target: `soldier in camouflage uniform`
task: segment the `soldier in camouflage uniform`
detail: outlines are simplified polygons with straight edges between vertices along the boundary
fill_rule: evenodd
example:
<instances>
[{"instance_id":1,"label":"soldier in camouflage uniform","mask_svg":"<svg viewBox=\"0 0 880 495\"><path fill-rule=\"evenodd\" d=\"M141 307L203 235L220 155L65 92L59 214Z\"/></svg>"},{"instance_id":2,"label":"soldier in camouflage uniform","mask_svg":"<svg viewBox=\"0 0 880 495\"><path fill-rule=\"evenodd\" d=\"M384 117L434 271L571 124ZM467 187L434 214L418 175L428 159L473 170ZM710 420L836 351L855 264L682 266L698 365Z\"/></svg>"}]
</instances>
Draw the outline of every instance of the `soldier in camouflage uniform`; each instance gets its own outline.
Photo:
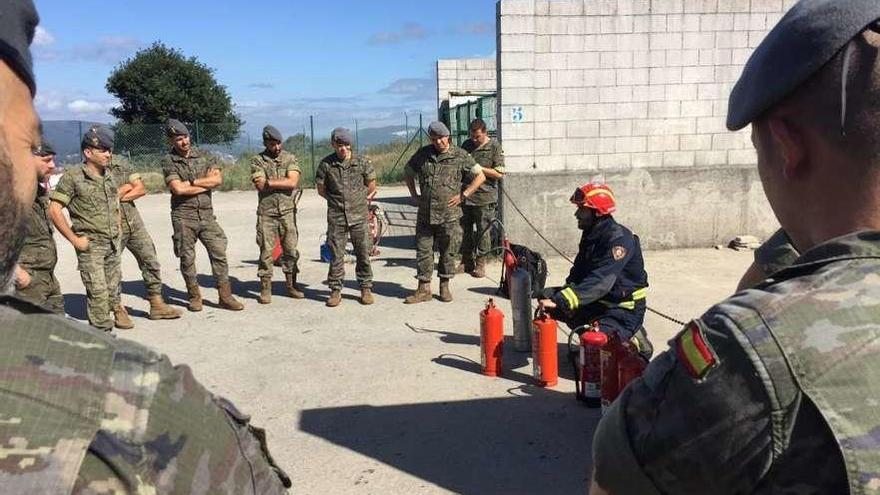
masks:
<instances>
[{"instance_id":1,"label":"soldier in camouflage uniform","mask_svg":"<svg viewBox=\"0 0 880 495\"><path fill-rule=\"evenodd\" d=\"M36 197L28 216L28 228L24 246L18 261L14 283L16 297L42 307L59 314L64 314L64 302L59 283L53 272L57 262L57 252L53 234L52 223L48 215L49 200L47 191L43 184L55 167L54 158L56 154L51 145L44 141L34 152L39 158L37 172L38 183Z\"/></svg>"},{"instance_id":2,"label":"soldier in camouflage uniform","mask_svg":"<svg viewBox=\"0 0 880 495\"><path fill-rule=\"evenodd\" d=\"M475 119L469 127L470 138L462 144L462 149L469 153L481 167L486 179L473 195L462 206L462 222L463 237L461 249L462 262L457 272L467 271L476 278L483 278L485 274L486 253L491 249L491 236L487 230L491 221L495 219L499 188L504 172L504 154L499 142L489 137L485 122L481 119Z\"/></svg>"},{"instance_id":3,"label":"soldier in camouflage uniform","mask_svg":"<svg viewBox=\"0 0 880 495\"><path fill-rule=\"evenodd\" d=\"M142 346L108 336L13 297L0 297L0 434L0 494L76 495L122 493L155 494L284 494L290 480L273 463L266 448L264 432L249 424L248 417L198 383L186 366L172 367L167 358ZM34 197L37 162L30 150L40 148L38 120L32 104L34 85L27 45L33 38L37 17L31 0L0 0L0 102L0 135L15 138L0 141L0 280L8 280L22 244L27 212Z\"/></svg>"},{"instance_id":4,"label":"soldier in camouflage uniform","mask_svg":"<svg viewBox=\"0 0 880 495\"><path fill-rule=\"evenodd\" d=\"M440 300L444 302L452 301L449 283L455 272L455 254L459 252L461 237L461 203L472 196L485 180L482 169L467 152L451 144L449 129L442 122L432 122L427 130L432 143L418 150L408 162L405 169L405 180L414 204L418 206L416 227L417 277L419 284L417 290L405 299L405 303L412 304L430 301L432 297L430 283L434 266L434 248L435 242L440 252L438 271L440 279ZM419 182L419 192L416 191L415 183L416 177ZM462 190L464 180L469 184Z\"/></svg>"},{"instance_id":5,"label":"soldier in camouflage uniform","mask_svg":"<svg viewBox=\"0 0 880 495\"><path fill-rule=\"evenodd\" d=\"M333 255L329 268L328 279L331 293L326 305L330 307L338 306L341 302L341 294L345 269L344 264L345 248L349 237L353 245L357 261L356 268L356 276L361 289L360 304L368 305L374 302L372 291L372 273L370 257L372 246L368 222L368 203L376 194L376 174L371 163L364 157L352 155L351 145L353 141L350 129L338 128L331 132L331 144L336 152L325 157L318 166L316 173L316 184L319 195L327 200L328 207L327 216L328 227L327 240Z\"/></svg>"},{"instance_id":6,"label":"soldier in camouflage uniform","mask_svg":"<svg viewBox=\"0 0 880 495\"><path fill-rule=\"evenodd\" d=\"M119 203L116 184L107 169L112 157L113 136L109 128L94 126L84 134L81 147L85 161L83 165L66 170L56 187L50 194L49 214L56 228L71 244L77 252L78 268L86 291L88 320L92 326L109 332L115 326L121 329L130 329L134 326L119 299L121 234ZM72 225L68 223L62 211L65 207L68 211Z\"/></svg>"},{"instance_id":7,"label":"soldier in camouflage uniform","mask_svg":"<svg viewBox=\"0 0 880 495\"><path fill-rule=\"evenodd\" d=\"M122 229L121 246L130 251L135 258L141 271L147 292L147 297L150 304L149 319L154 320L179 318L181 314L178 310L167 305L163 300L162 291L161 270L154 243L136 207L134 201L147 193L141 176L132 170L130 166L112 162L109 169L118 187Z\"/></svg>"},{"instance_id":8,"label":"soldier in camouflage uniform","mask_svg":"<svg viewBox=\"0 0 880 495\"><path fill-rule=\"evenodd\" d=\"M272 255L276 238L280 238L282 249L281 266L285 275L287 292L290 297L301 300L305 295L297 287L297 281L299 253L297 249L298 233L296 222L296 194L300 178L302 172L295 155L284 150L282 134L274 127L270 125L264 128L263 133L264 151L254 157L251 162L252 181L258 193L256 240L260 250L260 258L258 273L261 283L260 304L267 304L271 303L271 282L274 269Z\"/></svg>"},{"instance_id":9,"label":"soldier in camouflage uniform","mask_svg":"<svg viewBox=\"0 0 880 495\"><path fill-rule=\"evenodd\" d=\"M773 211L801 256L753 288L735 294L686 326L670 343L670 349L651 363L641 378L629 384L598 425L593 443L595 466L593 494L725 494L753 493L880 494L880 413L876 403L880 393L880 194L880 3L875 0L802 0L791 8L754 52L730 97L727 125L733 131L751 124L759 174Z\"/></svg>"},{"instance_id":10,"label":"soldier in camouflage uniform","mask_svg":"<svg viewBox=\"0 0 880 495\"><path fill-rule=\"evenodd\" d=\"M203 307L195 264L195 241L201 241L208 253L219 296L220 308L235 311L243 310L243 305L233 297L229 278L226 251L228 242L225 233L216 220L212 204L212 191L222 183L221 167L217 160L192 147L188 130L182 123L170 118L166 124L166 132L172 149L161 161L165 181L171 192L171 213L174 253L180 260L180 267L189 295L189 310L195 312L201 311Z\"/></svg>"}]
</instances>

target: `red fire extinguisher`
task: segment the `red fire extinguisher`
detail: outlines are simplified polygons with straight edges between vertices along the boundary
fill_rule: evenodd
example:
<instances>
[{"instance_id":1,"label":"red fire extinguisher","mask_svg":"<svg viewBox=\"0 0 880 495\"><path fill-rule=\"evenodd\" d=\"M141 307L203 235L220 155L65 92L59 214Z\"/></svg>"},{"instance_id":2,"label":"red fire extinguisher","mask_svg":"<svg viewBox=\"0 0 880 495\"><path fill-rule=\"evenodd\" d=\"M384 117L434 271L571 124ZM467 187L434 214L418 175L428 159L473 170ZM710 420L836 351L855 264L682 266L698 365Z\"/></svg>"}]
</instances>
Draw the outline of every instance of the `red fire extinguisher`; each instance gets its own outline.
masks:
<instances>
[{"instance_id":1,"label":"red fire extinguisher","mask_svg":"<svg viewBox=\"0 0 880 495\"><path fill-rule=\"evenodd\" d=\"M539 306L536 311L533 323L532 349L533 359L533 377L541 387L553 387L557 385L558 381L557 336L558 322L544 312L543 307Z\"/></svg>"},{"instance_id":2,"label":"red fire extinguisher","mask_svg":"<svg viewBox=\"0 0 880 495\"><path fill-rule=\"evenodd\" d=\"M580 344L578 348L576 398L584 402L588 407L597 408L601 406L601 362L600 349L608 343L608 337L598 329L598 323L592 323L580 336Z\"/></svg>"},{"instance_id":3,"label":"red fire extinguisher","mask_svg":"<svg viewBox=\"0 0 880 495\"><path fill-rule=\"evenodd\" d=\"M623 343L624 357L620 362L618 368L618 380L619 390L622 391L628 384L642 375L647 366L645 359L640 356L638 351L634 345L630 342Z\"/></svg>"},{"instance_id":4,"label":"red fire extinguisher","mask_svg":"<svg viewBox=\"0 0 880 495\"><path fill-rule=\"evenodd\" d=\"M481 354L482 374L494 377L500 375L502 370L503 346L503 321L504 315L495 305L493 299L489 298L484 310L480 312L481 346Z\"/></svg>"},{"instance_id":5,"label":"red fire extinguisher","mask_svg":"<svg viewBox=\"0 0 880 495\"><path fill-rule=\"evenodd\" d=\"M619 337L616 332L610 335L606 344L600 351L601 371L601 403L603 415L608 408L618 395L620 390L619 383L619 363L623 357Z\"/></svg>"}]
</instances>

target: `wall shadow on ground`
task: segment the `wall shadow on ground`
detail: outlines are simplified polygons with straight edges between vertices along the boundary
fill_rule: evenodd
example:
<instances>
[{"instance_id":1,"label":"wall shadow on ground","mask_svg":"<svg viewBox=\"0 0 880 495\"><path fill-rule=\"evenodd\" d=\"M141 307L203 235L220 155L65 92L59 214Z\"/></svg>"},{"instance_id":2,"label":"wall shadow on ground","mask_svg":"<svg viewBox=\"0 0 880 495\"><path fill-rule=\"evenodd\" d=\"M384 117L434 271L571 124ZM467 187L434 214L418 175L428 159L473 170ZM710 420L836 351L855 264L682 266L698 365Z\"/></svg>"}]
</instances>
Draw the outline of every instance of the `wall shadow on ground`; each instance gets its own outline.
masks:
<instances>
[{"instance_id":1,"label":"wall shadow on ground","mask_svg":"<svg viewBox=\"0 0 880 495\"><path fill-rule=\"evenodd\" d=\"M585 408L569 395L527 386L513 386L510 397L461 401L385 406L364 405L306 410L300 416L299 428L305 432L384 463L455 493L468 494L580 494L585 492L589 477L591 438L599 417L598 410Z\"/></svg>"}]
</instances>

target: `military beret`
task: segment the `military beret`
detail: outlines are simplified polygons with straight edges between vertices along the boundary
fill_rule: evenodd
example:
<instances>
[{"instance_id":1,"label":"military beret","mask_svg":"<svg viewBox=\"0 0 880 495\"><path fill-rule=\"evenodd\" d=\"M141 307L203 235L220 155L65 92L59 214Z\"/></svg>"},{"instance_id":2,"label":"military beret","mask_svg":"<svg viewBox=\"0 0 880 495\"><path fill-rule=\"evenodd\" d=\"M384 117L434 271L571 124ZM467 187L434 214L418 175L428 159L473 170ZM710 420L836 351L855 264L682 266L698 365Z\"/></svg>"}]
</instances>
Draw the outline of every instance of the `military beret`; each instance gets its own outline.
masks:
<instances>
[{"instance_id":1,"label":"military beret","mask_svg":"<svg viewBox=\"0 0 880 495\"><path fill-rule=\"evenodd\" d=\"M107 126L96 125L89 128L89 129L83 136L81 144L83 148L87 148L112 149L114 144L114 134Z\"/></svg>"},{"instance_id":2,"label":"military beret","mask_svg":"<svg viewBox=\"0 0 880 495\"><path fill-rule=\"evenodd\" d=\"M35 35L35 30L39 20L32 0L0 0L0 56L7 64L22 80L29 88L33 96L36 90L33 70L32 59L29 47Z\"/></svg>"},{"instance_id":3,"label":"military beret","mask_svg":"<svg viewBox=\"0 0 880 495\"><path fill-rule=\"evenodd\" d=\"M443 137L450 136L450 132L446 125L439 121L433 121L428 127L428 133L432 135Z\"/></svg>"},{"instance_id":4,"label":"military beret","mask_svg":"<svg viewBox=\"0 0 880 495\"><path fill-rule=\"evenodd\" d=\"M264 141L271 140L282 142L283 140L281 132L273 126L269 125L264 127L262 135Z\"/></svg>"},{"instance_id":5,"label":"military beret","mask_svg":"<svg viewBox=\"0 0 880 495\"><path fill-rule=\"evenodd\" d=\"M824 66L852 39L880 19L880 0L801 0L788 11L753 52L730 96L727 129L738 130L745 127L788 96Z\"/></svg>"},{"instance_id":6,"label":"military beret","mask_svg":"<svg viewBox=\"0 0 880 495\"><path fill-rule=\"evenodd\" d=\"M48 141L44 139L41 144L39 148L35 150L35 154L42 157L53 156L57 155L57 153L52 146Z\"/></svg>"},{"instance_id":7,"label":"military beret","mask_svg":"<svg viewBox=\"0 0 880 495\"><path fill-rule=\"evenodd\" d=\"M183 123L176 119L168 119L166 122L166 134L168 137L183 136L188 136L189 132L187 128Z\"/></svg>"},{"instance_id":8,"label":"military beret","mask_svg":"<svg viewBox=\"0 0 880 495\"><path fill-rule=\"evenodd\" d=\"M331 142L340 142L344 144L351 145L353 142L353 137L350 130L346 128L338 127L333 130L331 134Z\"/></svg>"}]
</instances>

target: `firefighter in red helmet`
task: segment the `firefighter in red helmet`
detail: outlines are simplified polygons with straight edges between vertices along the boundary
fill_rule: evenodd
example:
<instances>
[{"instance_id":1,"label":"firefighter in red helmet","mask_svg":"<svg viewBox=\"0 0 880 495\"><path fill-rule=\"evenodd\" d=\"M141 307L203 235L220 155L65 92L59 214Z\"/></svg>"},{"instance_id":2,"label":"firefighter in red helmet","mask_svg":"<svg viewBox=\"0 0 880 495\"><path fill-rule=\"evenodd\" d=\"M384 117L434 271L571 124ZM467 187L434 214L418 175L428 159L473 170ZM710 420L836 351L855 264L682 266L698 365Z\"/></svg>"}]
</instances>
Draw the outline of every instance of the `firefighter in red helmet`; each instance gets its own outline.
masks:
<instances>
[{"instance_id":1,"label":"firefighter in red helmet","mask_svg":"<svg viewBox=\"0 0 880 495\"><path fill-rule=\"evenodd\" d=\"M614 195L608 185L590 184L577 188L569 200L577 207L575 215L579 228L583 231L577 256L564 285L545 289L541 302L554 318L565 323L572 328L598 321L600 330L608 334L617 333L623 341L635 339L641 354L649 358L652 350L642 325L646 309L646 295L648 284L639 239L630 230L616 222L612 215L616 208Z\"/></svg>"}]
</instances>

